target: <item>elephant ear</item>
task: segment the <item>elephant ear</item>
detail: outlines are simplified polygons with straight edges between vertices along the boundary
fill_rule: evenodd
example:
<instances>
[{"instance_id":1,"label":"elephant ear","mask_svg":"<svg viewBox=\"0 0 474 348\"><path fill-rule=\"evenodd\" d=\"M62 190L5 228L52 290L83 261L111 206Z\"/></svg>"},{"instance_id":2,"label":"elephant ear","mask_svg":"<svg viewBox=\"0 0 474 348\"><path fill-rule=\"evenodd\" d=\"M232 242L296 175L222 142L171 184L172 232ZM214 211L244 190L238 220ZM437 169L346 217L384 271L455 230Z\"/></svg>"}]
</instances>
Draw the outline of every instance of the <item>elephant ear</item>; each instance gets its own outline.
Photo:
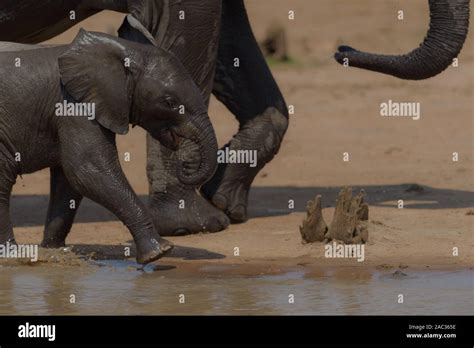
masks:
<instances>
[{"instance_id":1,"label":"elephant ear","mask_svg":"<svg viewBox=\"0 0 474 348\"><path fill-rule=\"evenodd\" d=\"M121 44L116 38L108 35L88 32L81 29L79 33L65 53L58 58L58 62L61 81L68 93L79 103L95 103L95 118L102 126L118 134L128 134L132 94L129 88L125 60L128 56L126 47Z\"/></svg>"},{"instance_id":2,"label":"elephant ear","mask_svg":"<svg viewBox=\"0 0 474 348\"><path fill-rule=\"evenodd\" d=\"M169 22L170 0L151 1L149 0L127 0L129 16L127 18L129 26L133 28L142 34L154 45L154 41L160 43L167 30L168 24ZM145 33L149 32L153 40L149 40L149 39L149 35ZM139 26L136 25L135 21L138 21Z\"/></svg>"},{"instance_id":3,"label":"elephant ear","mask_svg":"<svg viewBox=\"0 0 474 348\"><path fill-rule=\"evenodd\" d=\"M147 29L132 15L128 14L125 18L122 25L118 31L120 37L131 41L146 44L150 44L154 46L159 47L155 39Z\"/></svg>"}]
</instances>

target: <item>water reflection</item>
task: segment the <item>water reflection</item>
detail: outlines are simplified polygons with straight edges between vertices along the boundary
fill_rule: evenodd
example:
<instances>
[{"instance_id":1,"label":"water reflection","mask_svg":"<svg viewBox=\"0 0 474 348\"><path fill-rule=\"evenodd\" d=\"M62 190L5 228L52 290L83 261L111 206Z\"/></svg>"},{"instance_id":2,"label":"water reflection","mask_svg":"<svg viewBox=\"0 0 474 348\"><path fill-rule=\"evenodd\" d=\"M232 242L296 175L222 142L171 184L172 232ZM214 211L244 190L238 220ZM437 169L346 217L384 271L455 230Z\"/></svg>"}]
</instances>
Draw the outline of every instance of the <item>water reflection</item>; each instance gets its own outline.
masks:
<instances>
[{"instance_id":1,"label":"water reflection","mask_svg":"<svg viewBox=\"0 0 474 348\"><path fill-rule=\"evenodd\" d=\"M350 314L470 314L474 313L473 280L473 270L465 270L446 272L407 272L409 276L400 278L381 273L375 273L361 267L353 269L341 268L291 272L280 275L254 277L189 275L185 276L176 271L153 271L152 266L139 271L134 263L123 261L110 261L94 267L54 267L46 266L24 267L0 267L0 314L88 314L92 315L105 314L123 315L128 314L243 314ZM404 304L398 304L398 294L404 294ZM70 303L71 295L75 296L76 303ZM184 303L180 303L180 295L184 295ZM294 302L289 301L292 295Z\"/></svg>"}]
</instances>

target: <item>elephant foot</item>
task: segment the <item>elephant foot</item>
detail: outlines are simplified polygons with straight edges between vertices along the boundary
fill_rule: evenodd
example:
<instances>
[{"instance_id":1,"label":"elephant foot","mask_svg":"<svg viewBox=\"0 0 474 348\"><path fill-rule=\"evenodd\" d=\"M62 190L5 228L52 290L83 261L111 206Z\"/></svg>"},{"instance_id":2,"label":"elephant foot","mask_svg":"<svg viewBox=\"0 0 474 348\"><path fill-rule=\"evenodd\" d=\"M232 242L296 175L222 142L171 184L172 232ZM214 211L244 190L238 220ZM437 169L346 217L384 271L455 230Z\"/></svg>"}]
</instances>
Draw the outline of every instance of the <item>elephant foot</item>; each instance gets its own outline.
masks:
<instances>
[{"instance_id":1,"label":"elephant foot","mask_svg":"<svg viewBox=\"0 0 474 348\"><path fill-rule=\"evenodd\" d=\"M222 156L224 161L220 163L214 177L202 187L202 193L215 206L226 213L232 223L241 223L247 221L248 217L247 213L248 197L251 184L258 173L277 153L288 124L288 118L274 107L269 107L260 115L241 124L239 131L233 138L221 151Z\"/></svg>"},{"instance_id":2,"label":"elephant foot","mask_svg":"<svg viewBox=\"0 0 474 348\"><path fill-rule=\"evenodd\" d=\"M216 207L225 213L229 218L232 223L241 223L247 221L248 217L247 213L248 197L251 182L247 180L243 180L247 175L248 168L240 168L223 165L219 167L215 177L204 186L202 188L203 195Z\"/></svg>"},{"instance_id":3,"label":"elephant foot","mask_svg":"<svg viewBox=\"0 0 474 348\"><path fill-rule=\"evenodd\" d=\"M165 236L180 236L202 232L217 232L226 229L229 224L229 220L225 214L210 204L207 200L202 197L194 190L186 190L179 193L174 192L162 193L155 193L150 196L150 210L156 228L160 235Z\"/></svg>"},{"instance_id":4,"label":"elephant foot","mask_svg":"<svg viewBox=\"0 0 474 348\"><path fill-rule=\"evenodd\" d=\"M149 240L143 240L136 243L137 245L136 261L140 264L147 264L157 260L162 257L173 249L174 245L170 242L162 238L157 239L153 238Z\"/></svg>"},{"instance_id":5,"label":"elephant foot","mask_svg":"<svg viewBox=\"0 0 474 348\"><path fill-rule=\"evenodd\" d=\"M51 236L44 236L44 237L40 245L43 248L54 249L66 247L65 238L59 238Z\"/></svg>"}]
</instances>

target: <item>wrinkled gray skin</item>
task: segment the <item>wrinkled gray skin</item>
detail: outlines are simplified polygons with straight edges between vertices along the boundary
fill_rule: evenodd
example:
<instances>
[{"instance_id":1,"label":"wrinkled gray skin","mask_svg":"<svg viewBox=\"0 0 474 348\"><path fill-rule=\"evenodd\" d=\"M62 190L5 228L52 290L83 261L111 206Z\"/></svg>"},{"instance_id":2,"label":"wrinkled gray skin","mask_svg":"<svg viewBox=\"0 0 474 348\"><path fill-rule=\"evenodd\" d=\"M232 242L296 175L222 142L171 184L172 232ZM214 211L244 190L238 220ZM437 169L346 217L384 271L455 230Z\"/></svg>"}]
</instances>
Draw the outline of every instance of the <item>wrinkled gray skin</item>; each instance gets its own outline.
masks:
<instances>
[{"instance_id":1,"label":"wrinkled gray skin","mask_svg":"<svg viewBox=\"0 0 474 348\"><path fill-rule=\"evenodd\" d=\"M240 124L239 131L227 145L232 149L258 149L258 164L256 168L237 164L220 164L214 177L200 190L208 200L197 194L195 188L180 183L173 174L176 160L171 153L152 138L148 136L148 165L147 172L150 185L150 208L156 225L162 235L179 235L203 231L217 231L225 228L229 223L229 217L234 223L247 220L247 205L249 188L256 175L276 154L288 126L288 116L285 102L257 45L248 20L243 0L188 0L184 1L164 0L72 0L65 7L62 1L21 0L13 2L0 0L0 4L5 3L4 16L0 15L0 39L24 42L38 42L55 36L79 21L104 9L109 9L132 14L133 18L124 22L119 32L120 36L134 41L155 43L175 54L190 73L207 101L212 93L234 114ZM399 56L374 55L357 51L347 46L341 46L335 57L341 64L348 57L350 66L376 71L406 79L420 79L432 77L446 69L462 48L469 24L469 0L430 0L431 22L427 38L420 47L407 55ZM64 15L71 9L76 9L76 21L72 22ZM178 209L179 199L185 199L187 209ZM236 57L241 61L239 69L232 66ZM179 11L185 11L185 20L179 20Z\"/></svg>"},{"instance_id":2,"label":"wrinkled gray skin","mask_svg":"<svg viewBox=\"0 0 474 348\"><path fill-rule=\"evenodd\" d=\"M340 46L335 56L336 60L343 65L346 57L350 66L356 67L392 75L402 79L417 80L430 78L442 72L453 63L453 59L457 57L463 46L468 32L470 12L470 0L429 0L430 10L430 28L422 44L416 49L405 55L393 56L366 53L354 49L348 46Z\"/></svg>"},{"instance_id":3,"label":"wrinkled gray skin","mask_svg":"<svg viewBox=\"0 0 474 348\"><path fill-rule=\"evenodd\" d=\"M115 134L127 134L130 123L141 126L164 145L179 152L183 147L195 149L195 158L190 162L179 161L173 172L186 185L202 185L216 170L217 141L199 90L179 60L171 54L157 47L132 42L104 34L81 31L71 45L45 48L5 43L1 45L0 60L0 165L0 244L15 243L9 216L9 203L11 191L17 176L50 167L52 176L51 196L43 245L56 247L64 243L64 237L70 229L77 209L70 209L71 199L78 205L84 195L112 211L129 228L137 247L137 262L144 263L154 261L172 248L172 244L161 238L155 228L149 212L133 191L121 170L115 142ZM64 101L95 104L95 121L85 117L61 117L56 114L56 104ZM184 114L179 113L177 105L184 105ZM14 66L20 58L21 67Z\"/></svg>"}]
</instances>

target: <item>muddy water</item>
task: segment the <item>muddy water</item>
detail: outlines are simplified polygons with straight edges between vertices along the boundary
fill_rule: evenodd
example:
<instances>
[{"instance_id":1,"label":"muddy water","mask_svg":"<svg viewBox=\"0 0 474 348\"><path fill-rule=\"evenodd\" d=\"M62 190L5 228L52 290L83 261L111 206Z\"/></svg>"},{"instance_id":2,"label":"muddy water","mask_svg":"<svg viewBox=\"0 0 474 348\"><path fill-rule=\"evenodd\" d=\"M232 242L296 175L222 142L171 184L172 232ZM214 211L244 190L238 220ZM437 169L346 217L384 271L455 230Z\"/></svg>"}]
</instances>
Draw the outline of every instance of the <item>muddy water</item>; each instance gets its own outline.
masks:
<instances>
[{"instance_id":1,"label":"muddy water","mask_svg":"<svg viewBox=\"0 0 474 348\"><path fill-rule=\"evenodd\" d=\"M29 267L0 267L0 314L119 314L279 314L474 314L473 270L445 271L419 271L403 270L404 274L391 274L394 272L371 272L359 269L349 270L334 269L317 271L293 270L283 274L251 277L225 275L225 269L204 269L198 273L184 275L176 270L158 270L148 267L139 271L133 263L124 261L101 262L92 267L60 267L44 265ZM397 303L399 293L404 295L404 304ZM71 293L76 296L76 304L69 303ZM180 303L180 294L184 294L184 303ZM294 295L294 303L289 303L290 295Z\"/></svg>"}]
</instances>

